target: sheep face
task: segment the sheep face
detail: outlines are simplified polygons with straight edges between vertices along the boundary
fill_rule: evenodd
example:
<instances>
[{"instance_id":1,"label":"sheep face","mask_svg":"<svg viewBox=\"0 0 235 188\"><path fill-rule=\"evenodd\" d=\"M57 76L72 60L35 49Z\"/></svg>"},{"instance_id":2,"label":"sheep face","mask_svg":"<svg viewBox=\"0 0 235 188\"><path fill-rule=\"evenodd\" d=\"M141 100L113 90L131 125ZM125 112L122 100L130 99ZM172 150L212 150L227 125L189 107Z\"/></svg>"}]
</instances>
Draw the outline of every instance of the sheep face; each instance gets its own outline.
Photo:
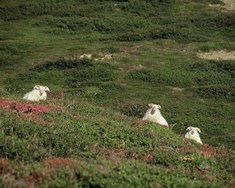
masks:
<instances>
[{"instance_id":1,"label":"sheep face","mask_svg":"<svg viewBox=\"0 0 235 188\"><path fill-rule=\"evenodd\" d=\"M48 87L46 86L37 85L33 87L35 88L33 89L37 89L43 91L50 91Z\"/></svg>"},{"instance_id":2,"label":"sheep face","mask_svg":"<svg viewBox=\"0 0 235 188\"><path fill-rule=\"evenodd\" d=\"M40 94L41 98L40 99L42 100L46 100L47 98L47 91L50 91L48 87L46 86L40 86Z\"/></svg>"},{"instance_id":3,"label":"sheep face","mask_svg":"<svg viewBox=\"0 0 235 188\"><path fill-rule=\"evenodd\" d=\"M201 141L199 133L201 133L201 130L197 127L190 127L192 126L189 127L185 130L189 131L185 134L185 138L189 139L194 140L198 143L202 144L202 141Z\"/></svg>"},{"instance_id":4,"label":"sheep face","mask_svg":"<svg viewBox=\"0 0 235 188\"><path fill-rule=\"evenodd\" d=\"M164 117L162 115L160 111L161 107L162 106L158 105L150 103L149 105L148 103L149 108L148 111L147 111L142 119L143 120L145 120L157 123L158 124L163 125L167 127L168 127L168 124Z\"/></svg>"}]
</instances>

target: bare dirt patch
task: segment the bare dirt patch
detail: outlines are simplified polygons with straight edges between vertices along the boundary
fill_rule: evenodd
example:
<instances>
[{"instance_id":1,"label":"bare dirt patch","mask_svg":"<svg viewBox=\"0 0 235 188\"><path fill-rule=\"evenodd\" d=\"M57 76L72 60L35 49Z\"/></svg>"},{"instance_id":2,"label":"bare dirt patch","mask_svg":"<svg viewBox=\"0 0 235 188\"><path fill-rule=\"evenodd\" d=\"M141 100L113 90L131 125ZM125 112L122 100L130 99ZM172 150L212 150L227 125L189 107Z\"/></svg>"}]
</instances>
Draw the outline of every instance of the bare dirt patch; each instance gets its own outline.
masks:
<instances>
[{"instance_id":1,"label":"bare dirt patch","mask_svg":"<svg viewBox=\"0 0 235 188\"><path fill-rule=\"evenodd\" d=\"M225 8L229 10L235 10L235 0L222 0L225 4Z\"/></svg>"},{"instance_id":2,"label":"bare dirt patch","mask_svg":"<svg viewBox=\"0 0 235 188\"><path fill-rule=\"evenodd\" d=\"M215 60L235 60L235 51L227 51L222 50L218 51L214 51L202 53L198 53L198 55L197 53L198 57L206 59Z\"/></svg>"},{"instance_id":3,"label":"bare dirt patch","mask_svg":"<svg viewBox=\"0 0 235 188\"><path fill-rule=\"evenodd\" d=\"M216 4L209 4L209 6L219 8L217 9L224 10L228 10L232 11L235 10L235 0L222 0L224 3L224 5Z\"/></svg>"},{"instance_id":4,"label":"bare dirt patch","mask_svg":"<svg viewBox=\"0 0 235 188\"><path fill-rule=\"evenodd\" d=\"M134 46L123 48L121 51L122 53L133 54L137 53L139 48L143 47L140 45L132 45Z\"/></svg>"}]
</instances>

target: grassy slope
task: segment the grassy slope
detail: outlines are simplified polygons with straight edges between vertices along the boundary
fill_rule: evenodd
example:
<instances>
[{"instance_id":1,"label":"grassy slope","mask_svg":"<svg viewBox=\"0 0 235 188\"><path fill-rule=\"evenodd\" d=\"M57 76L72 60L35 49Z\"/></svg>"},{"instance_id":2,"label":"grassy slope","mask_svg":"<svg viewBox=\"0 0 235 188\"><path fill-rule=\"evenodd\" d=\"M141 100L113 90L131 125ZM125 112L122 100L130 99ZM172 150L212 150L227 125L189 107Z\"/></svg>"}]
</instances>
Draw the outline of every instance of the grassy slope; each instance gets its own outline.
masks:
<instances>
[{"instance_id":1,"label":"grassy slope","mask_svg":"<svg viewBox=\"0 0 235 188\"><path fill-rule=\"evenodd\" d=\"M206 51L216 49L234 50L234 13L220 11L207 6L210 0L198 1L146 1L65 1L12 1L0 2L1 27L0 68L1 73L0 84L1 98L20 102L13 105L2 104L0 124L1 128L1 158L0 165L1 185L26 186L74 187L74 185L92 187L123 187L122 183L131 187L175 186L179 187L211 187L228 186L234 184L231 179L234 174L234 139L234 81L235 61L212 61L200 59L194 54L200 50ZM26 105L21 96L39 82L50 87L51 91L48 101L40 103L42 108L50 104L62 105L63 110L40 114L36 111L23 113L20 106ZM149 103L161 104L163 108L162 113L171 124L176 124L173 129L167 130L152 124L139 122ZM186 129L189 125L200 127L202 131L201 137L204 143L220 147L200 146L182 139ZM113 59L105 61L78 60L79 54L92 53L99 57L98 52L113 53ZM172 89L177 87L185 89L181 93Z\"/></svg>"}]
</instances>

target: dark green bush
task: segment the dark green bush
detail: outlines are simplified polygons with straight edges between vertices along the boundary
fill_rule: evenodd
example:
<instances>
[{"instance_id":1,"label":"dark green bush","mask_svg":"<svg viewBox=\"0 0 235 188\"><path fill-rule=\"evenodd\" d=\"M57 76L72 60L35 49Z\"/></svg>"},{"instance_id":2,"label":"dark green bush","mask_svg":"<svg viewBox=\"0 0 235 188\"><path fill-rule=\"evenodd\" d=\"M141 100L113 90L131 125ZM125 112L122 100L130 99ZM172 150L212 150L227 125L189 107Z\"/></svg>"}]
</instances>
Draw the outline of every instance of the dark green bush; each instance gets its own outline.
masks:
<instances>
[{"instance_id":1,"label":"dark green bush","mask_svg":"<svg viewBox=\"0 0 235 188\"><path fill-rule=\"evenodd\" d=\"M76 14L76 10L74 13L74 6L76 6L77 5L75 1L71 0L72 1L65 1L67 2L52 0L45 0L41 2L37 2L23 3L18 5L12 6L8 6L0 7L0 16L5 20L13 20L24 19L51 14L49 15L65 16L69 16L73 14Z\"/></svg>"},{"instance_id":2,"label":"dark green bush","mask_svg":"<svg viewBox=\"0 0 235 188\"><path fill-rule=\"evenodd\" d=\"M0 70L4 70L8 68L10 68L10 66L15 64L18 63L19 57L17 56L5 54L0 53Z\"/></svg>"},{"instance_id":3,"label":"dark green bush","mask_svg":"<svg viewBox=\"0 0 235 188\"><path fill-rule=\"evenodd\" d=\"M88 67L86 68L81 70L75 71L72 72L73 75L71 80L69 81L74 82L81 82L94 81L98 81L102 82L115 80L116 77L114 71L109 69L106 69L102 67Z\"/></svg>"},{"instance_id":4,"label":"dark green bush","mask_svg":"<svg viewBox=\"0 0 235 188\"><path fill-rule=\"evenodd\" d=\"M232 84L233 80L231 77L231 75L217 72L209 71L201 71L199 72L194 72L192 76L192 79L195 85L201 86L206 85L224 84L225 85Z\"/></svg>"},{"instance_id":5,"label":"dark green bush","mask_svg":"<svg viewBox=\"0 0 235 188\"><path fill-rule=\"evenodd\" d=\"M235 15L234 13L232 14L221 14L216 16L210 15L201 16L196 17L191 20L195 25L196 26L203 29L207 31L209 30L213 31L212 30L222 31L221 35L222 34L226 34L230 36L234 36L234 34L233 32L235 28Z\"/></svg>"},{"instance_id":6,"label":"dark green bush","mask_svg":"<svg viewBox=\"0 0 235 188\"><path fill-rule=\"evenodd\" d=\"M178 166L181 162L182 161L179 155L179 153L175 152L172 147L172 150L164 151L159 150L155 153L154 162L156 165L160 165L170 167L175 165L177 164Z\"/></svg>"},{"instance_id":7,"label":"dark green bush","mask_svg":"<svg viewBox=\"0 0 235 188\"><path fill-rule=\"evenodd\" d=\"M18 48L6 45L2 45L0 48L0 70L2 70L6 68L10 68L8 67L14 64L18 63L19 60L21 56L20 57L20 52Z\"/></svg>"},{"instance_id":8,"label":"dark green bush","mask_svg":"<svg viewBox=\"0 0 235 188\"><path fill-rule=\"evenodd\" d=\"M136 41L147 40L148 38L149 37L144 34L137 32L139 33L135 32L129 32L127 33L118 35L116 38L117 41Z\"/></svg>"},{"instance_id":9,"label":"dark green bush","mask_svg":"<svg viewBox=\"0 0 235 188\"><path fill-rule=\"evenodd\" d=\"M124 105L121 109L121 112L126 115L129 116L133 117L142 118L147 108L147 106L146 105L136 104L126 104L128 105Z\"/></svg>"},{"instance_id":10,"label":"dark green bush","mask_svg":"<svg viewBox=\"0 0 235 188\"><path fill-rule=\"evenodd\" d=\"M109 46L108 47L104 47L99 50L106 51L109 53L119 53L120 51L121 50L117 47Z\"/></svg>"},{"instance_id":11,"label":"dark green bush","mask_svg":"<svg viewBox=\"0 0 235 188\"><path fill-rule=\"evenodd\" d=\"M141 70L131 71L125 78L125 79L130 80L138 80L151 83L163 85L174 86L183 86L181 87L189 86L192 84L192 80L188 75L187 77L187 73L182 71L182 72L175 70L171 70L167 69L169 70L159 70L155 71L149 70Z\"/></svg>"},{"instance_id":12,"label":"dark green bush","mask_svg":"<svg viewBox=\"0 0 235 188\"><path fill-rule=\"evenodd\" d=\"M47 8L43 7L38 4L23 4L13 7L14 6L9 6L1 7L0 10L0 16L6 20L15 20L30 17L37 16L49 13L49 9L48 11Z\"/></svg>"},{"instance_id":13,"label":"dark green bush","mask_svg":"<svg viewBox=\"0 0 235 188\"><path fill-rule=\"evenodd\" d=\"M235 88L234 86L226 85L216 85L212 86L207 86L199 87L192 90L197 93L199 96L207 98L209 97L214 98L230 98L235 96Z\"/></svg>"},{"instance_id":14,"label":"dark green bush","mask_svg":"<svg viewBox=\"0 0 235 188\"><path fill-rule=\"evenodd\" d=\"M153 71L147 70L139 70L135 71L132 71L124 78L129 79L135 79L140 80L146 82L152 82L154 80L155 76Z\"/></svg>"},{"instance_id":15,"label":"dark green bush","mask_svg":"<svg viewBox=\"0 0 235 188\"><path fill-rule=\"evenodd\" d=\"M56 70L62 70L74 68L79 68L93 66L91 60L87 59L88 58L85 58L81 59L60 59L56 61L51 61L35 66L32 70L39 72L45 71Z\"/></svg>"},{"instance_id":16,"label":"dark green bush","mask_svg":"<svg viewBox=\"0 0 235 188\"><path fill-rule=\"evenodd\" d=\"M217 71L222 72L226 72L230 73L234 78L235 76L235 62L234 60L222 61L215 61L214 60L210 61L210 62L216 65L217 69Z\"/></svg>"},{"instance_id":17,"label":"dark green bush","mask_svg":"<svg viewBox=\"0 0 235 188\"><path fill-rule=\"evenodd\" d=\"M224 2L220 0L193 0L194 2L207 3L216 4L220 4L224 5Z\"/></svg>"},{"instance_id":18,"label":"dark green bush","mask_svg":"<svg viewBox=\"0 0 235 188\"><path fill-rule=\"evenodd\" d=\"M190 65L190 69L193 71L217 71L217 67L214 63L206 62L197 62L195 63L194 63Z\"/></svg>"},{"instance_id":19,"label":"dark green bush","mask_svg":"<svg viewBox=\"0 0 235 188\"><path fill-rule=\"evenodd\" d=\"M133 19L126 19L126 17L120 16L118 17L111 17L113 18L105 17L100 18L98 17L77 17L67 18L69 17L57 18L51 17L38 22L37 25L45 25L54 28L71 31L69 32L73 34L78 34L90 32L98 32L104 34L104 33L109 34L116 34L121 33L132 32L137 29L141 29L141 31L148 28L150 23L149 22L149 21L141 17L137 17Z\"/></svg>"}]
</instances>

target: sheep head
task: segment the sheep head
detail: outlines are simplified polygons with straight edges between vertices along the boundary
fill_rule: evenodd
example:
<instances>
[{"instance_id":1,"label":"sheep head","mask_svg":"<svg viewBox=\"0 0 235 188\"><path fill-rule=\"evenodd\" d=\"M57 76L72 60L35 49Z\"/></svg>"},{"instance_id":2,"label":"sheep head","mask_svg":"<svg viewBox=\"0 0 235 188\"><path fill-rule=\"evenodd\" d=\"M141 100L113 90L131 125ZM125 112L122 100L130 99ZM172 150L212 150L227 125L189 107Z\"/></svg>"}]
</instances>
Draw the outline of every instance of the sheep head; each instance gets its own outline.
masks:
<instances>
[{"instance_id":1,"label":"sheep head","mask_svg":"<svg viewBox=\"0 0 235 188\"><path fill-rule=\"evenodd\" d=\"M193 132L191 133L194 134L194 131L198 131L196 132L201 133L201 130L197 127L193 127L191 126L189 127L185 130Z\"/></svg>"},{"instance_id":2,"label":"sheep head","mask_svg":"<svg viewBox=\"0 0 235 188\"><path fill-rule=\"evenodd\" d=\"M35 85L33 89L37 90L46 91L50 91L48 87L47 86Z\"/></svg>"},{"instance_id":3,"label":"sheep head","mask_svg":"<svg viewBox=\"0 0 235 188\"><path fill-rule=\"evenodd\" d=\"M151 114L154 114L157 109L161 109L161 106L159 105L154 104L151 103L147 105L149 106L151 110Z\"/></svg>"},{"instance_id":4,"label":"sheep head","mask_svg":"<svg viewBox=\"0 0 235 188\"><path fill-rule=\"evenodd\" d=\"M151 108L161 109L161 106L156 104L149 103L148 106Z\"/></svg>"}]
</instances>

